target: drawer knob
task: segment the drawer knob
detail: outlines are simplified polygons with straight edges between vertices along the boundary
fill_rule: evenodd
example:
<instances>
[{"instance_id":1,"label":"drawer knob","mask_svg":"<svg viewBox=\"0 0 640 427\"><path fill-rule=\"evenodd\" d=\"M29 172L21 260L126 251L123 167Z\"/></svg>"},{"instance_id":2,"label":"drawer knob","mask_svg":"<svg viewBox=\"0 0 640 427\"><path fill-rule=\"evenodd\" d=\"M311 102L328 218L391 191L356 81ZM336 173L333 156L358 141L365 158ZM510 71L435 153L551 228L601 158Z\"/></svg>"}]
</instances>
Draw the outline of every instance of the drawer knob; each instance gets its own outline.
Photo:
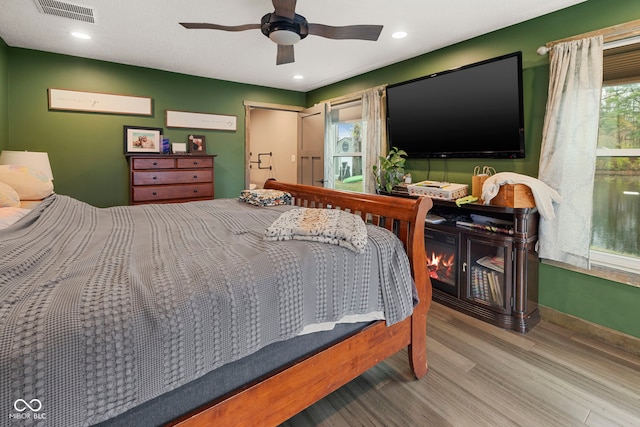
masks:
<instances>
[{"instance_id":1,"label":"drawer knob","mask_svg":"<svg viewBox=\"0 0 640 427\"><path fill-rule=\"evenodd\" d=\"M155 180L158 178L155 176L153 176L152 179Z\"/></svg>"},{"instance_id":2,"label":"drawer knob","mask_svg":"<svg viewBox=\"0 0 640 427\"><path fill-rule=\"evenodd\" d=\"M153 162L153 166L157 166L159 164L157 162Z\"/></svg>"},{"instance_id":3,"label":"drawer knob","mask_svg":"<svg viewBox=\"0 0 640 427\"><path fill-rule=\"evenodd\" d=\"M195 161L194 160L193 165L197 165L198 163L199 162Z\"/></svg>"},{"instance_id":4,"label":"drawer knob","mask_svg":"<svg viewBox=\"0 0 640 427\"><path fill-rule=\"evenodd\" d=\"M158 194L154 191L152 194L155 196Z\"/></svg>"},{"instance_id":5,"label":"drawer knob","mask_svg":"<svg viewBox=\"0 0 640 427\"><path fill-rule=\"evenodd\" d=\"M198 193L198 190L196 189L195 188L193 192L195 193Z\"/></svg>"},{"instance_id":6,"label":"drawer knob","mask_svg":"<svg viewBox=\"0 0 640 427\"><path fill-rule=\"evenodd\" d=\"M196 179L197 179L197 175L194 175L193 178Z\"/></svg>"}]
</instances>

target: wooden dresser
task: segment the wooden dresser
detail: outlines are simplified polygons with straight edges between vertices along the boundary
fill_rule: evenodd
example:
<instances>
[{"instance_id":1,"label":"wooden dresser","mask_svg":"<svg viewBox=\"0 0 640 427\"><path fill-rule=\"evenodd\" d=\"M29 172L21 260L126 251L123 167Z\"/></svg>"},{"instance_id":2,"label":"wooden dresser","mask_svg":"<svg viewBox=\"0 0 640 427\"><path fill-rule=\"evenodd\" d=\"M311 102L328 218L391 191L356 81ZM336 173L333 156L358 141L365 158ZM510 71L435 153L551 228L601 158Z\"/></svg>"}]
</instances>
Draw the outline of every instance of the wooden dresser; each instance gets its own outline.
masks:
<instances>
[{"instance_id":1,"label":"wooden dresser","mask_svg":"<svg viewBox=\"0 0 640 427\"><path fill-rule=\"evenodd\" d=\"M128 156L130 175L129 201L131 205L151 203L172 203L210 199L214 198L214 155L179 155L159 154L157 155L136 155Z\"/></svg>"}]
</instances>

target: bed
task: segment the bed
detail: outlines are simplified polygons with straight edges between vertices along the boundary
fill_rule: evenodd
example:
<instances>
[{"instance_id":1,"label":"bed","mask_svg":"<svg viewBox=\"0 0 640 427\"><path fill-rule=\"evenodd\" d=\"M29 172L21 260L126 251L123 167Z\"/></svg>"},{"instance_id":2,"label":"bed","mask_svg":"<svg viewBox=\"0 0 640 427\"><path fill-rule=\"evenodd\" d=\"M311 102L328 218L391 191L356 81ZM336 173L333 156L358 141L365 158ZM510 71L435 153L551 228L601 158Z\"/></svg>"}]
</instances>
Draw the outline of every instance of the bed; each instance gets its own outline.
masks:
<instances>
[{"instance_id":1,"label":"bed","mask_svg":"<svg viewBox=\"0 0 640 427\"><path fill-rule=\"evenodd\" d=\"M11 227L0 231L0 345L0 400L14 404L8 419L40 419L43 425L130 425L133 419L137 425L278 425L398 351L408 346L409 365L417 379L426 374L426 318L431 299L431 287L424 263L424 219L432 204L428 198L410 199L342 192L269 180L264 188L286 192L293 197L293 206L258 207L231 200L96 209L65 196L53 195ZM367 224L368 242L364 253L335 245L304 241L264 242L261 232L286 212L299 208L330 208L359 215ZM340 324L330 331L301 334L302 329L381 309L386 319ZM235 384L209 393L209 384L221 384L218 374L234 379L269 358L268 366ZM282 278L272 285L264 276L267 270ZM225 298L212 295L207 285L222 289ZM213 209L222 212L215 223L207 217ZM313 292L297 289L313 281ZM230 241L211 231L220 228ZM403 287L412 275L416 286ZM164 409L177 407L178 412L163 414ZM345 283L360 283L369 278L354 290ZM248 240L257 244L259 249L249 248ZM222 313L231 313L233 321L222 317ZM201 394L195 408L194 392ZM392 232L400 239L386 239Z\"/></svg>"}]
</instances>

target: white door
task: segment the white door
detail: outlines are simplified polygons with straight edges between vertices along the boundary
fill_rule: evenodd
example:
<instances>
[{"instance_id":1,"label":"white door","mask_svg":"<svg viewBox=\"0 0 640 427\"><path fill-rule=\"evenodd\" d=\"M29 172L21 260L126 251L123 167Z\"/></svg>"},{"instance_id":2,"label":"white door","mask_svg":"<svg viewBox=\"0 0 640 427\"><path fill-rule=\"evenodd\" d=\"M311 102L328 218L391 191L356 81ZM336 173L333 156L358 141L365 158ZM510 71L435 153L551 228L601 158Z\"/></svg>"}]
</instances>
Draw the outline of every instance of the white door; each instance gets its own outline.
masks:
<instances>
[{"instance_id":1,"label":"white door","mask_svg":"<svg viewBox=\"0 0 640 427\"><path fill-rule=\"evenodd\" d=\"M326 104L322 103L302 111L298 115L298 171L297 180L299 184L318 186L324 186L324 152L325 130Z\"/></svg>"}]
</instances>

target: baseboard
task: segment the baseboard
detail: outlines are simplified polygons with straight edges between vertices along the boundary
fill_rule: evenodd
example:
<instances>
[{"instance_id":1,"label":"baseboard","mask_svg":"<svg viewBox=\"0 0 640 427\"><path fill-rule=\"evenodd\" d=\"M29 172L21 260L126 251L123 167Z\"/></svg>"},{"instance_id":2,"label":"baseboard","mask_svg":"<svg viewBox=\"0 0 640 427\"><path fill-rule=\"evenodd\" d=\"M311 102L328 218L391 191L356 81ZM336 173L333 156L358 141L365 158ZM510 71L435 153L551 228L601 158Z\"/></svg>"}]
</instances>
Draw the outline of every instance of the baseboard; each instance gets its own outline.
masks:
<instances>
[{"instance_id":1,"label":"baseboard","mask_svg":"<svg viewBox=\"0 0 640 427\"><path fill-rule=\"evenodd\" d=\"M585 320L544 306L538 306L542 320L552 323L574 332L635 355L640 357L640 339L620 332Z\"/></svg>"}]
</instances>

